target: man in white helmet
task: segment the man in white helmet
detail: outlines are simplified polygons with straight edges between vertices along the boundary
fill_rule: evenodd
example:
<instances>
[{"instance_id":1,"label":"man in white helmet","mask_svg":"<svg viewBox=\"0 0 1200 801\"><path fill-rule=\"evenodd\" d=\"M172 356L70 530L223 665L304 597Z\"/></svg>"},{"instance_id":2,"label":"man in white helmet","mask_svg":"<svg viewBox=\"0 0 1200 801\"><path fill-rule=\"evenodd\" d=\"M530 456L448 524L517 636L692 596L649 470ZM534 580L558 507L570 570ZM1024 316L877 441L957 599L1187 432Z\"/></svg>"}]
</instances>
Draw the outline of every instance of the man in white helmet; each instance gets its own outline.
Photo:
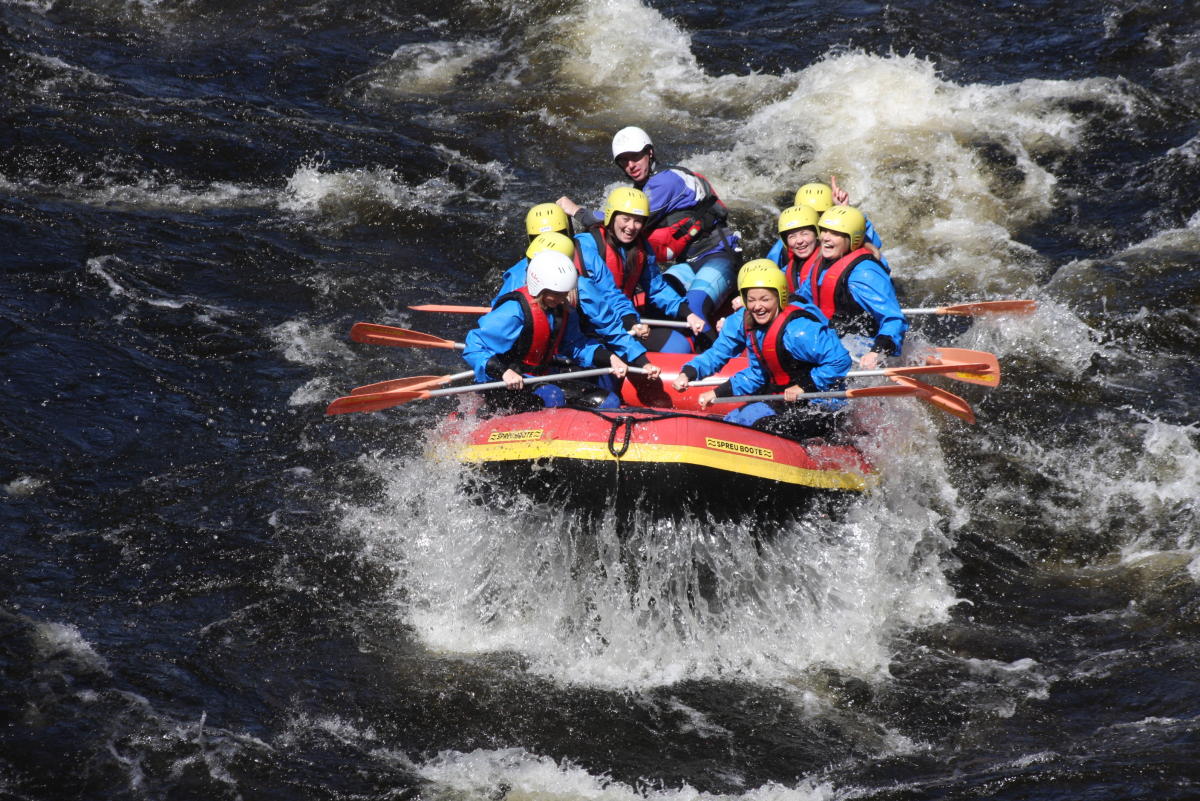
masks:
<instances>
[{"instance_id":1,"label":"man in white helmet","mask_svg":"<svg viewBox=\"0 0 1200 801\"><path fill-rule=\"evenodd\" d=\"M639 127L629 126L617 132L612 141L613 158L620 169L650 199L650 216L645 227L649 232L647 239L658 261L663 265L674 264L665 271L668 278L673 279L684 293L690 310L710 323L722 305L734 293L736 273L741 264L740 235L727 226L728 211L706 177L681 166L660 167L655 159L653 143L647 133ZM574 203L568 196L556 201L564 210L578 219L582 226L593 224L595 215Z\"/></svg>"},{"instance_id":2,"label":"man in white helmet","mask_svg":"<svg viewBox=\"0 0 1200 801\"><path fill-rule=\"evenodd\" d=\"M498 299L492 311L480 317L478 327L467 334L463 358L474 371L476 383L502 380L509 390L524 390L524 374L546 374L555 355L565 356L577 364L592 367L612 367L614 377L623 378L628 366L616 354L582 334L567 295L577 287L578 273L573 261L562 253L554 250L544 250L529 260L526 285ZM563 390L546 382L531 392L489 393L486 400L490 406L511 410L563 405ZM651 379L658 377L658 368L649 364L644 352L634 363L646 368ZM611 391L603 406L620 405Z\"/></svg>"}]
</instances>

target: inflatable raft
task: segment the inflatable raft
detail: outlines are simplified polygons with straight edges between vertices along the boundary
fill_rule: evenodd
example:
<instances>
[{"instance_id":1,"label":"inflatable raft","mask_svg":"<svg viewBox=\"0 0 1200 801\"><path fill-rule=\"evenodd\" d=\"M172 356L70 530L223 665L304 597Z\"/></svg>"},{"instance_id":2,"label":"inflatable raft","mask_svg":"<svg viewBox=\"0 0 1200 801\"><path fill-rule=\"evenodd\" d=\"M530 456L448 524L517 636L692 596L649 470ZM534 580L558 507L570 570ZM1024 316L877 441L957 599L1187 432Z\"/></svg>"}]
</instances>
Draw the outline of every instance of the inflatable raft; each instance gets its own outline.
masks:
<instances>
[{"instance_id":1,"label":"inflatable raft","mask_svg":"<svg viewBox=\"0 0 1200 801\"><path fill-rule=\"evenodd\" d=\"M870 486L875 471L862 453L851 445L814 440L798 441L722 421L727 405L717 414L701 413L695 399L709 387L693 387L679 394L663 382L633 378L625 382L622 394L625 407L613 410L561 407L482 419L465 434L459 460L535 496L612 506L614 501L637 503L640 507L742 511L753 505L755 512L771 515L800 509L815 496L853 496ZM652 354L665 373L677 371L688 356ZM743 366L736 359L722 372L731 373Z\"/></svg>"}]
</instances>

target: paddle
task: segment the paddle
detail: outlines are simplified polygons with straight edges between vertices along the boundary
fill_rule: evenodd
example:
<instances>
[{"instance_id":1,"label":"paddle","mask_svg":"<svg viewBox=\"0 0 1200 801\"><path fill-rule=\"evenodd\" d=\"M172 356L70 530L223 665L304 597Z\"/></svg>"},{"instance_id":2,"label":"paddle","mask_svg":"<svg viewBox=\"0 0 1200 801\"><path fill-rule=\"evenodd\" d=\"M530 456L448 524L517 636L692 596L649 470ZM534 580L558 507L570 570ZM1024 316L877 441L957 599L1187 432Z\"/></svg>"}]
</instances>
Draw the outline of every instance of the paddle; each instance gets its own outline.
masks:
<instances>
[{"instance_id":1,"label":"paddle","mask_svg":"<svg viewBox=\"0 0 1200 801\"><path fill-rule=\"evenodd\" d=\"M461 379L469 378L475 374L472 370L466 370L458 373L442 376L415 376L384 381L358 387L351 390L352 395L370 394L398 390L414 390L427 389L445 385Z\"/></svg>"},{"instance_id":2,"label":"paddle","mask_svg":"<svg viewBox=\"0 0 1200 801\"><path fill-rule=\"evenodd\" d=\"M959 348L942 347L936 349L925 358L926 365L957 366L958 370L945 373L948 377L962 382L992 387L998 386L1000 382L1000 368L997 357L989 352ZM982 370L968 369L968 363L981 363L988 365Z\"/></svg>"},{"instance_id":3,"label":"paddle","mask_svg":"<svg viewBox=\"0 0 1200 801\"><path fill-rule=\"evenodd\" d=\"M450 349L465 349L465 344L420 332L384 325L362 322L357 322L351 327L350 338L355 342L396 346Z\"/></svg>"},{"instance_id":4,"label":"paddle","mask_svg":"<svg viewBox=\"0 0 1200 801\"><path fill-rule=\"evenodd\" d=\"M942 410L971 424L975 424L976 420L973 410L963 398L947 391L904 376L889 376L890 380L904 387L918 390L921 398Z\"/></svg>"},{"instance_id":5,"label":"paddle","mask_svg":"<svg viewBox=\"0 0 1200 801\"><path fill-rule=\"evenodd\" d=\"M466 386L432 390L396 390L388 392L367 393L340 397L331 402L324 414L331 415L355 412L367 412L380 410L418 400L449 395L476 392L493 389L502 389L507 386L502 380ZM610 374L613 368L596 368L587 370L531 377L524 378L525 385L563 380L574 380Z\"/></svg>"},{"instance_id":6,"label":"paddle","mask_svg":"<svg viewBox=\"0 0 1200 801\"><path fill-rule=\"evenodd\" d=\"M426 304L407 307L417 311L478 314L482 315L492 311L491 307L481 306L469 306ZM639 322L655 327L688 328L688 324L683 321L641 318Z\"/></svg>"},{"instance_id":7,"label":"paddle","mask_svg":"<svg viewBox=\"0 0 1200 801\"><path fill-rule=\"evenodd\" d=\"M921 365L849 372L847 377L888 376L886 377L926 374L940 374L962 382L992 387L998 386L1000 382L1000 369L997 357L989 352L957 348L936 348L926 359L926 363Z\"/></svg>"},{"instance_id":8,"label":"paddle","mask_svg":"<svg viewBox=\"0 0 1200 801\"><path fill-rule=\"evenodd\" d=\"M908 396L919 395L924 392L916 387L911 387L891 385L876 386L837 391L810 392L801 394L794 400L825 399L843 399L868 397ZM719 397L713 399L714 404L732 403L769 402L782 402L784 398L782 394L765 394L761 395L750 395Z\"/></svg>"},{"instance_id":9,"label":"paddle","mask_svg":"<svg viewBox=\"0 0 1200 801\"><path fill-rule=\"evenodd\" d=\"M1028 315L1037 310L1037 302L1033 300L1001 300L999 301L988 301L937 307L900 309L902 313L906 315L933 314L938 315L959 315L964 316L975 315L998 314Z\"/></svg>"},{"instance_id":10,"label":"paddle","mask_svg":"<svg viewBox=\"0 0 1200 801\"><path fill-rule=\"evenodd\" d=\"M812 392L799 395L795 400L900 396L916 396L949 413L970 423L975 423L975 416L969 405L961 398L951 393L906 377L897 376L890 379L900 384L859 388L842 391ZM776 402L785 400L782 394L719 397L714 399L712 403L746 403L759 401Z\"/></svg>"},{"instance_id":11,"label":"paddle","mask_svg":"<svg viewBox=\"0 0 1200 801\"><path fill-rule=\"evenodd\" d=\"M955 380L992 387L999 386L1000 370L996 356L988 352L957 348L937 348L926 359L927 363L922 365L854 371L847 373L847 378L855 378L877 376L902 376L928 374L941 374ZM690 383L689 386L714 386L725 382L726 377L715 376ZM673 380L674 375L666 375L663 380Z\"/></svg>"}]
</instances>

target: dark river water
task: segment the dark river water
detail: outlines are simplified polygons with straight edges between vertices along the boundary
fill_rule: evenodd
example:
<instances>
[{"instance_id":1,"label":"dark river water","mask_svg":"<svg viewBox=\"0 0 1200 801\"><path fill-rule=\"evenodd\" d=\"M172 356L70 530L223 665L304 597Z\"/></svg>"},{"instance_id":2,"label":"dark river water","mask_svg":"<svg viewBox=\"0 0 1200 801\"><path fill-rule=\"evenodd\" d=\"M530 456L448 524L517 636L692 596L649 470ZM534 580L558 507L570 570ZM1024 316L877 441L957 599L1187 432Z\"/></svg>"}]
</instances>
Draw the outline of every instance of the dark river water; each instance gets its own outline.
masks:
<instances>
[{"instance_id":1,"label":"dark river water","mask_svg":"<svg viewBox=\"0 0 1200 801\"><path fill-rule=\"evenodd\" d=\"M828 801L832 799L1191 799L1200 797L1200 126L1200 10L1194 2L1099 0L693 4L642 0L473 2L157 0L0 0L0 393L0 799L427 799L431 801ZM611 132L632 123L651 131L661 157L704 171L725 197L751 257L771 246L775 216L800 184L834 175L879 228L905 306L1028 297L1040 303L1032 317L914 320L913 341L989 350L1000 356L1005 381L996 390L957 384L980 418L973 427L908 398L889 402L871 450L882 481L838 514L802 513L765 538L736 523L639 517L628 531L531 499L469 497L430 433L454 406L445 400L326 419L324 405L360 383L464 369L452 352L354 345L346 333L360 319L462 338L470 318L408 311L414 302L483 303L522 250L524 210L564 194L595 205L620 178L608 156Z\"/></svg>"}]
</instances>

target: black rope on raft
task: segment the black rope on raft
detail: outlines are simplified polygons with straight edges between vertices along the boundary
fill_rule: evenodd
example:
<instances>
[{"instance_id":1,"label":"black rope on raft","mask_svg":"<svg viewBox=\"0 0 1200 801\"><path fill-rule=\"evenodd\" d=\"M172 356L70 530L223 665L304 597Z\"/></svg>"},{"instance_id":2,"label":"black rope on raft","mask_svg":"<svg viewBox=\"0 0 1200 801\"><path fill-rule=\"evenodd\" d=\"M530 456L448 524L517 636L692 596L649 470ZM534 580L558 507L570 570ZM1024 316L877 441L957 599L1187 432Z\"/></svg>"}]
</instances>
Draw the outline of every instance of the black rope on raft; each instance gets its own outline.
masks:
<instances>
[{"instance_id":1,"label":"black rope on raft","mask_svg":"<svg viewBox=\"0 0 1200 801\"><path fill-rule=\"evenodd\" d=\"M633 426L637 419L630 416L621 416L615 419L607 418L611 424L610 434L608 440L608 449L613 456L619 460L628 451L631 441ZM625 431L623 441L619 451L614 448L615 440L618 429L624 425Z\"/></svg>"}]
</instances>

